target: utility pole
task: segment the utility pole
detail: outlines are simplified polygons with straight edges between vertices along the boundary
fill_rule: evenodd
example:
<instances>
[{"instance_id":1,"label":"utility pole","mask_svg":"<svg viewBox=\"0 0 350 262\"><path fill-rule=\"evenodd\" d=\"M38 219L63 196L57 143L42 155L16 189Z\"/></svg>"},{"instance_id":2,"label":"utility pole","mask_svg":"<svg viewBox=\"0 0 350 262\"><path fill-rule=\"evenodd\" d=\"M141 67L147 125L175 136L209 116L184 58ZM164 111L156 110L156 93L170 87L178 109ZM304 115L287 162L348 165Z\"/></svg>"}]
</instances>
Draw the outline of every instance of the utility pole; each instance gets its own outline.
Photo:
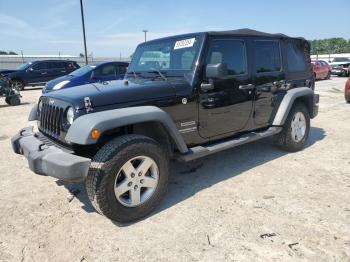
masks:
<instances>
[{"instance_id":1,"label":"utility pole","mask_svg":"<svg viewBox=\"0 0 350 262\"><path fill-rule=\"evenodd\" d=\"M84 45L85 57L85 61L86 65L88 65L88 61L87 50L86 41L85 28L84 17L83 4L82 0L80 0L81 16L82 21L83 37Z\"/></svg>"},{"instance_id":2,"label":"utility pole","mask_svg":"<svg viewBox=\"0 0 350 262\"><path fill-rule=\"evenodd\" d=\"M143 31L144 33L144 40L146 43L147 39L147 32L149 31L144 29Z\"/></svg>"}]
</instances>

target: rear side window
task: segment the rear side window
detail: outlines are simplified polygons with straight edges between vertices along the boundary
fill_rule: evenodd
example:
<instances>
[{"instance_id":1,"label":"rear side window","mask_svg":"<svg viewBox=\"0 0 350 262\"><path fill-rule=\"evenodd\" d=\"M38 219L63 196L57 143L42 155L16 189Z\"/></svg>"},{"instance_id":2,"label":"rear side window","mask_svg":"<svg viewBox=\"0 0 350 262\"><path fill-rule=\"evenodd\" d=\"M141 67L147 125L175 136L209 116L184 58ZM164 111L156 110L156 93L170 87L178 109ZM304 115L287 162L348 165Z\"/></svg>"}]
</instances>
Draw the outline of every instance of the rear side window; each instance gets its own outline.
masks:
<instances>
[{"instance_id":1,"label":"rear side window","mask_svg":"<svg viewBox=\"0 0 350 262\"><path fill-rule=\"evenodd\" d=\"M127 66L123 65L119 65L118 74L121 75L125 74L127 70Z\"/></svg>"},{"instance_id":2,"label":"rear side window","mask_svg":"<svg viewBox=\"0 0 350 262\"><path fill-rule=\"evenodd\" d=\"M77 66L76 63L72 62L64 62L64 67L69 69L73 69L78 67Z\"/></svg>"},{"instance_id":3,"label":"rear side window","mask_svg":"<svg viewBox=\"0 0 350 262\"><path fill-rule=\"evenodd\" d=\"M280 47L279 42L277 41L255 41L254 46L254 62L256 70L256 73L273 72L279 71L281 70Z\"/></svg>"},{"instance_id":4,"label":"rear side window","mask_svg":"<svg viewBox=\"0 0 350 262\"><path fill-rule=\"evenodd\" d=\"M303 49L301 45L294 42L291 42L287 43L287 59L288 71L294 72L299 71L304 71L306 68L305 59Z\"/></svg>"},{"instance_id":5,"label":"rear side window","mask_svg":"<svg viewBox=\"0 0 350 262\"><path fill-rule=\"evenodd\" d=\"M101 75L104 76L108 76L115 75L117 74L117 70L115 65L111 64L107 65L104 65L101 70Z\"/></svg>"},{"instance_id":6,"label":"rear side window","mask_svg":"<svg viewBox=\"0 0 350 262\"><path fill-rule=\"evenodd\" d=\"M62 62L48 62L49 68L50 69L56 69L63 68Z\"/></svg>"},{"instance_id":7,"label":"rear side window","mask_svg":"<svg viewBox=\"0 0 350 262\"><path fill-rule=\"evenodd\" d=\"M223 63L227 65L229 75L239 75L247 73L246 50L244 41L238 40L233 40L219 39L217 40L213 40L210 44L206 61L207 64L214 64Z\"/></svg>"},{"instance_id":8,"label":"rear side window","mask_svg":"<svg viewBox=\"0 0 350 262\"><path fill-rule=\"evenodd\" d=\"M35 70L41 70L48 69L48 63L46 62L39 62L35 64L31 67Z\"/></svg>"}]
</instances>

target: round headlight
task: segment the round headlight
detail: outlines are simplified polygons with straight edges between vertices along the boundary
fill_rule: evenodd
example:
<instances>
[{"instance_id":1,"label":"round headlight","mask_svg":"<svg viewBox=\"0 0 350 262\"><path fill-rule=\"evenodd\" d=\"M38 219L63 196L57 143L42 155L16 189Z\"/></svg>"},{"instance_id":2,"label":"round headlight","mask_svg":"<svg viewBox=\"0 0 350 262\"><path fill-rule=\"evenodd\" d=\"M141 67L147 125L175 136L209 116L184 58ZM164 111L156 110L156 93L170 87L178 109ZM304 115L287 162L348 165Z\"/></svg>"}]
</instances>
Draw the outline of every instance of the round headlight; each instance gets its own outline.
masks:
<instances>
[{"instance_id":1,"label":"round headlight","mask_svg":"<svg viewBox=\"0 0 350 262\"><path fill-rule=\"evenodd\" d=\"M73 123L74 119L74 109L71 107L69 107L66 114L66 118L68 123L71 124Z\"/></svg>"},{"instance_id":2,"label":"round headlight","mask_svg":"<svg viewBox=\"0 0 350 262\"><path fill-rule=\"evenodd\" d=\"M40 114L42 110L42 101L40 100L38 104L38 113Z\"/></svg>"}]
</instances>

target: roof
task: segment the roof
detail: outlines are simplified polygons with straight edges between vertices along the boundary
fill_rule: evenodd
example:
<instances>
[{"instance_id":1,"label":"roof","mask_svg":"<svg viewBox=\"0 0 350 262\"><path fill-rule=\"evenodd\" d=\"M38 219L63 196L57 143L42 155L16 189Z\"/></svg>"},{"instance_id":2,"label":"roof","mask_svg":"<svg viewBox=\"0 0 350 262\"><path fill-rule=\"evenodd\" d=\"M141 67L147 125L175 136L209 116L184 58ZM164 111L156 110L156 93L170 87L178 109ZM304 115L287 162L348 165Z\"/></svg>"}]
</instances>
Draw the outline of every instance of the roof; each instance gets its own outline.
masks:
<instances>
[{"instance_id":1,"label":"roof","mask_svg":"<svg viewBox=\"0 0 350 262\"><path fill-rule=\"evenodd\" d=\"M232 30L224 31L212 31L208 32L208 34L213 35L238 35L243 36L241 35L248 36L254 36L273 37L277 37L290 38L290 37L284 34L279 33L273 34L259 31L247 28L243 28L243 29Z\"/></svg>"},{"instance_id":2,"label":"roof","mask_svg":"<svg viewBox=\"0 0 350 262\"><path fill-rule=\"evenodd\" d=\"M170 39L174 37L182 36L183 37L190 36L198 34L205 34L217 36L225 36L229 35L236 36L254 36L263 37L284 38L289 38L298 39L306 41L304 38L300 37L291 37L281 33L277 33L273 34L259 31L247 28L243 28L243 29L232 30L224 31L211 31L194 33L190 33L178 35L169 36L157 39L150 40L145 43L150 42L161 40ZM142 45L143 43L139 44Z\"/></svg>"}]
</instances>

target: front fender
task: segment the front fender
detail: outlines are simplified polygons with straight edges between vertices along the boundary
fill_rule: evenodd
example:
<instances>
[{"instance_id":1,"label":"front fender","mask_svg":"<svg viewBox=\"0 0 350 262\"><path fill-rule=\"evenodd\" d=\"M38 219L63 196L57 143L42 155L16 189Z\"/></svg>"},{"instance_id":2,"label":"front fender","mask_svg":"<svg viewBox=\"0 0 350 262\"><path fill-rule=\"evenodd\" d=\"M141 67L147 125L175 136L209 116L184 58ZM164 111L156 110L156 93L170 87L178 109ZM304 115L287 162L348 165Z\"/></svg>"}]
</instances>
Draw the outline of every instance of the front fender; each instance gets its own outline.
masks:
<instances>
[{"instance_id":1,"label":"front fender","mask_svg":"<svg viewBox=\"0 0 350 262\"><path fill-rule=\"evenodd\" d=\"M142 106L138 107L132 107L119 109L115 109L106 111L87 114L77 118L70 127L65 138L67 142L83 145L90 145L98 142L89 135L93 129L97 129L102 133L109 130L124 126L147 122L158 122L162 124L174 141L178 149L182 153L186 153L188 149L176 126L168 114L159 108L152 106Z\"/></svg>"}]
</instances>

